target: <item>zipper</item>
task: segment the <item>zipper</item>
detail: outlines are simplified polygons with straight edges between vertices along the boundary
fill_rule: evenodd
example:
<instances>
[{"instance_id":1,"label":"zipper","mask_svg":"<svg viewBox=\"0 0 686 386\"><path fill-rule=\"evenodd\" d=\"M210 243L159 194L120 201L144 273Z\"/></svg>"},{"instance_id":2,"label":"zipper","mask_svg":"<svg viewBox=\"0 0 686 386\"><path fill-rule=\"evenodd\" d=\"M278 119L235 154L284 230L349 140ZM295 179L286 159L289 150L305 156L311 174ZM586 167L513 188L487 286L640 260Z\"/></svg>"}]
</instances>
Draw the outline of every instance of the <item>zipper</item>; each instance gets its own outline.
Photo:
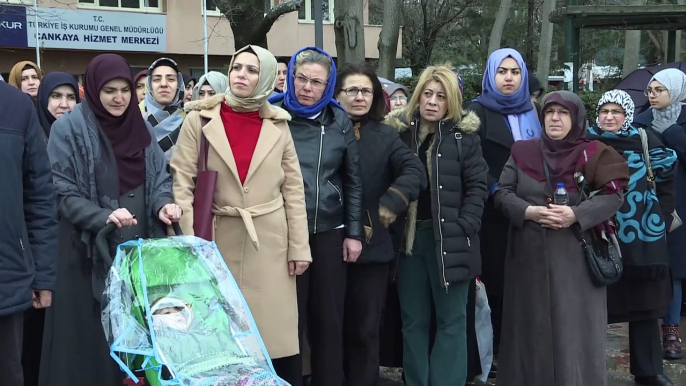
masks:
<instances>
[{"instance_id":1,"label":"zipper","mask_svg":"<svg viewBox=\"0 0 686 386\"><path fill-rule=\"evenodd\" d=\"M330 180L327 180L328 184L338 193L339 198L339 202L342 206L343 205L342 201L342 197L341 192Z\"/></svg>"},{"instance_id":2,"label":"zipper","mask_svg":"<svg viewBox=\"0 0 686 386\"><path fill-rule=\"evenodd\" d=\"M465 238L467 239L468 246L471 247L471 242L469 237Z\"/></svg>"},{"instance_id":3,"label":"zipper","mask_svg":"<svg viewBox=\"0 0 686 386\"><path fill-rule=\"evenodd\" d=\"M19 242L20 246L22 251L25 251L25 248L23 244L23 241L20 237Z\"/></svg>"},{"instance_id":4,"label":"zipper","mask_svg":"<svg viewBox=\"0 0 686 386\"><path fill-rule=\"evenodd\" d=\"M446 279L445 270L445 264L444 257L445 253L444 248L444 243L442 231L442 226L440 220L442 218L441 214L440 191L436 191L437 199L438 226L440 238L440 244L442 267L442 276L446 292L447 294L449 289L449 284ZM441 121L437 124L439 132L439 142L437 147L435 151L436 157L435 156L436 172L435 180L437 188L439 185L439 161L438 156L442 142Z\"/></svg>"},{"instance_id":5,"label":"zipper","mask_svg":"<svg viewBox=\"0 0 686 386\"><path fill-rule=\"evenodd\" d=\"M314 233L318 232L317 231L317 225L319 204L320 190L320 172L322 155L323 145L323 139L325 132L325 128L324 124L321 124L321 131L319 149L317 169L316 179L317 181L317 189L315 210L314 227Z\"/></svg>"}]
</instances>

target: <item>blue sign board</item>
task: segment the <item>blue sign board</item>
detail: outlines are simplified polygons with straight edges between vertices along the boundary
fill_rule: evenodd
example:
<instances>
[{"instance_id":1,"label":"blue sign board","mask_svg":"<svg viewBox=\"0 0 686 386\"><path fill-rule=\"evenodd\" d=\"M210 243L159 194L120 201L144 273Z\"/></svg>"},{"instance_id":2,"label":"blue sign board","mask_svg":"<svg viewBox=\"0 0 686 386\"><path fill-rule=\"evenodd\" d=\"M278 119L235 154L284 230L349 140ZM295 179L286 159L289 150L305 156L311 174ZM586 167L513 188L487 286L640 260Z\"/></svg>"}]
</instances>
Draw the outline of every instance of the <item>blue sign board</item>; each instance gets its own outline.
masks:
<instances>
[{"instance_id":1,"label":"blue sign board","mask_svg":"<svg viewBox=\"0 0 686 386\"><path fill-rule=\"evenodd\" d=\"M0 46L11 47L28 47L27 20L26 7L20 6L2 6L0 9Z\"/></svg>"}]
</instances>

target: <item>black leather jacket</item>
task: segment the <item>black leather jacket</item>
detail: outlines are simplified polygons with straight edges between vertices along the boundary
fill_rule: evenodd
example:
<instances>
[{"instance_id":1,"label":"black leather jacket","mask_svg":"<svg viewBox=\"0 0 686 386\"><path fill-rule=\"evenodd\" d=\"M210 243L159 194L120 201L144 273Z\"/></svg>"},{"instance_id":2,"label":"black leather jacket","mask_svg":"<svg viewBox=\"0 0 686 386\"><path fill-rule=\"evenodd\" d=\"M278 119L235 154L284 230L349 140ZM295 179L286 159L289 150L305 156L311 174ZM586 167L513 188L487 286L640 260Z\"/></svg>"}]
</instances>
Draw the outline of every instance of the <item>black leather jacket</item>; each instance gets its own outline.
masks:
<instances>
[{"instance_id":1,"label":"black leather jacket","mask_svg":"<svg viewBox=\"0 0 686 386\"><path fill-rule=\"evenodd\" d=\"M318 233L331 230L345 224L346 237L362 240L364 235L362 221L362 181L359 165L359 154L352 123L343 110L327 106L318 117L311 119L297 117L291 112L292 118L289 125L301 167L303 177L308 218L309 233ZM288 109L280 102L275 105Z\"/></svg>"}]
</instances>

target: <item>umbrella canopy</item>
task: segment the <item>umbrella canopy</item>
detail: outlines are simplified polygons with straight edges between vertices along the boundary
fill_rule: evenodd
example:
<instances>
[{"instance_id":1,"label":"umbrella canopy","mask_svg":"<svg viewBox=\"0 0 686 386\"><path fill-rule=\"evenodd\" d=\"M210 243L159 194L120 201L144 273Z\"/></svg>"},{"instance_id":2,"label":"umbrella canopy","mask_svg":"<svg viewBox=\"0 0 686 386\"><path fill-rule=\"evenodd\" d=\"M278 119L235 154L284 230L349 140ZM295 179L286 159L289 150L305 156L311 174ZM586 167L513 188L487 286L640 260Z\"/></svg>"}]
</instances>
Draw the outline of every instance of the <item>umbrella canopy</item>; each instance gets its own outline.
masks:
<instances>
[{"instance_id":1,"label":"umbrella canopy","mask_svg":"<svg viewBox=\"0 0 686 386\"><path fill-rule=\"evenodd\" d=\"M648 86L650 79L658 72L664 69L671 68L676 68L686 73L686 62L676 62L663 65L652 66L640 69L634 71L618 83L614 88L617 89L626 91L632 98L636 107L636 114L647 110L650 106L648 99L644 93Z\"/></svg>"},{"instance_id":2,"label":"umbrella canopy","mask_svg":"<svg viewBox=\"0 0 686 386\"><path fill-rule=\"evenodd\" d=\"M377 76L379 80L383 87L385 87L389 84L393 84L394 82L382 77L378 76Z\"/></svg>"}]
</instances>

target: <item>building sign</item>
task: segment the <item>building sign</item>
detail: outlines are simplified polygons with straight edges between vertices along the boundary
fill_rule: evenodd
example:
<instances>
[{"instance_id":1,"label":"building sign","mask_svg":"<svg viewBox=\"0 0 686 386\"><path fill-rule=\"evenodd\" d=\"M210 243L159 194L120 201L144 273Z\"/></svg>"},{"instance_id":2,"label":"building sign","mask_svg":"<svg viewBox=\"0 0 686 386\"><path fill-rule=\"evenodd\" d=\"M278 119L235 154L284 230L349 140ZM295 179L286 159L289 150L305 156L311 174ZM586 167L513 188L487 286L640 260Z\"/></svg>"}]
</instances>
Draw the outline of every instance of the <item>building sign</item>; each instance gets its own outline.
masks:
<instances>
[{"instance_id":1,"label":"building sign","mask_svg":"<svg viewBox=\"0 0 686 386\"><path fill-rule=\"evenodd\" d=\"M19 6L6 6L0 8L0 46L13 47L28 47L27 39L26 8Z\"/></svg>"},{"instance_id":2,"label":"building sign","mask_svg":"<svg viewBox=\"0 0 686 386\"><path fill-rule=\"evenodd\" d=\"M19 7L13 6L9 7L0 7L0 45L36 47L36 41L44 48L111 51L131 51L162 52L166 51L166 15L128 12L118 12L48 8ZM23 28L23 46L18 36L12 38L13 44L4 44L6 30L14 32L9 27L19 28L20 24ZM17 22L9 20L8 13L14 14L18 12L6 12L7 8L15 9L24 8L24 17Z\"/></svg>"}]
</instances>

